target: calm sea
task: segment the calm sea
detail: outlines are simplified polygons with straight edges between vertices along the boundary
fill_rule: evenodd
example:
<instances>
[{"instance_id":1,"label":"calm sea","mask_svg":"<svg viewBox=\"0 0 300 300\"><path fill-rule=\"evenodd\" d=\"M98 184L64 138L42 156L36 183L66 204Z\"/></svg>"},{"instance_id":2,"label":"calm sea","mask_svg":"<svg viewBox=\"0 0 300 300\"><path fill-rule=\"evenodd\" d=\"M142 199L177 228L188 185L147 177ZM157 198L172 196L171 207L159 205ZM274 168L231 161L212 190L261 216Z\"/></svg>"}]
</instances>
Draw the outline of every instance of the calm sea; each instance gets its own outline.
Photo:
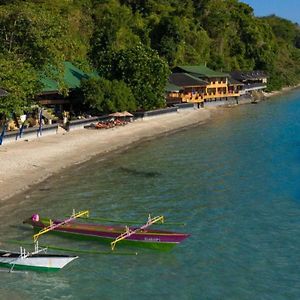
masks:
<instances>
[{"instance_id":1,"label":"calm sea","mask_svg":"<svg viewBox=\"0 0 300 300\"><path fill-rule=\"evenodd\" d=\"M168 253L139 249L137 256L98 255L83 255L58 273L47 274L43 273L12 274L0 273L0 299L224 299L300 299L300 91L295 91L288 95L254 105L246 105L220 111L216 118L204 125L139 144L134 147L107 157L100 156L91 161L57 175L8 203L1 204L0 215L1 219L0 240L15 239L31 241L32 229L22 225L22 221L36 211L41 215L60 218L70 214L73 208L79 210L90 209L92 215L118 219L146 220L149 213L153 215L164 215L168 221L186 221L186 226L173 226L164 228L191 233L191 237ZM40 239L45 243L70 248L106 251L109 246L91 242L81 242L49 235ZM17 249L17 245L2 244L1 247ZM134 252L138 249L119 247L119 250Z\"/></svg>"}]
</instances>

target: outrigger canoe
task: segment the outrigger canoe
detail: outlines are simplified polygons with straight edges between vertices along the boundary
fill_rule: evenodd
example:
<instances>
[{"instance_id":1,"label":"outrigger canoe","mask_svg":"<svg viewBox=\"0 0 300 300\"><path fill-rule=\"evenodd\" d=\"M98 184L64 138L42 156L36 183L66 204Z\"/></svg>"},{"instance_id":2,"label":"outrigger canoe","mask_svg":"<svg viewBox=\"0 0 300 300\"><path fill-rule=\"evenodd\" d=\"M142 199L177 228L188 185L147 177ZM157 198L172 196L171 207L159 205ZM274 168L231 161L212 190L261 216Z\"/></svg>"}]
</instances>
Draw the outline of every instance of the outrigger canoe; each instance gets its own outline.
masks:
<instances>
[{"instance_id":1,"label":"outrigger canoe","mask_svg":"<svg viewBox=\"0 0 300 300\"><path fill-rule=\"evenodd\" d=\"M37 246L34 252L27 252L24 248L20 247L20 252L13 252L5 250L0 250L0 267L8 268L11 273L15 270L22 270L45 271L57 271L59 270L78 257L78 256L51 254L46 253L46 248L40 250Z\"/></svg>"},{"instance_id":2,"label":"outrigger canoe","mask_svg":"<svg viewBox=\"0 0 300 300\"><path fill-rule=\"evenodd\" d=\"M73 214L69 219L61 221L62 220L52 220L48 218L40 218L38 215L34 215L22 223L31 224L35 230L41 230L33 237L36 239L42 234L49 231L54 233L72 237L76 237L82 239L93 239L112 244L111 245L113 251L117 243L121 243L133 246L137 246L160 250L169 250L187 238L189 234L174 232L159 230L151 230L146 228L163 218L161 217L149 218L146 224L140 227L135 227L113 226L91 223L73 222L77 214Z\"/></svg>"}]
</instances>

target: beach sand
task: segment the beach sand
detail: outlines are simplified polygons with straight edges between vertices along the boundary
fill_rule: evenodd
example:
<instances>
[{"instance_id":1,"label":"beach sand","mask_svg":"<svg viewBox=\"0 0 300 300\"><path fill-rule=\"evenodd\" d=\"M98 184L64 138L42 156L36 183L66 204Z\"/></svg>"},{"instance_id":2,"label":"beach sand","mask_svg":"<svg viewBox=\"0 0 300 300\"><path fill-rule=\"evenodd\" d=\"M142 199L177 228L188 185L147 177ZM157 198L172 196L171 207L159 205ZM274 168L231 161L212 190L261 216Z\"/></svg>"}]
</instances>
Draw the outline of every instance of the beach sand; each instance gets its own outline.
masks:
<instances>
[{"instance_id":1,"label":"beach sand","mask_svg":"<svg viewBox=\"0 0 300 300\"><path fill-rule=\"evenodd\" d=\"M81 129L70 132L66 132L61 130L55 135L47 136L27 141L14 142L0 146L0 160L1 164L0 175L0 201L4 201L17 194L25 191L29 188L63 169L90 159L95 155L109 153L145 139L153 138L163 134L169 133L183 128L201 123L209 119L211 115L211 109L198 109L194 110L181 110L176 113L167 114L135 121L124 126L107 129L95 130Z\"/></svg>"}]
</instances>

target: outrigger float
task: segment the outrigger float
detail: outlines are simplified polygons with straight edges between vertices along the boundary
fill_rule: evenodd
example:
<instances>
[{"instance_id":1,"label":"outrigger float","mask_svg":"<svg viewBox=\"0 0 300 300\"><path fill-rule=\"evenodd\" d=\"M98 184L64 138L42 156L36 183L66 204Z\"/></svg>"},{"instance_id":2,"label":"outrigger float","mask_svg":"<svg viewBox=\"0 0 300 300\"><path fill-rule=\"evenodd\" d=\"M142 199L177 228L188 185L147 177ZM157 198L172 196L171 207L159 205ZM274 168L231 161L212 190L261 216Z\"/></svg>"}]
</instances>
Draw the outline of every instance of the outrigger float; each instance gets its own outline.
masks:
<instances>
[{"instance_id":1,"label":"outrigger float","mask_svg":"<svg viewBox=\"0 0 300 300\"><path fill-rule=\"evenodd\" d=\"M67 219L61 221L59 220L52 220L48 218L41 218L36 214L22 223L31 224L35 230L38 231L33 237L36 242L40 236L48 232L51 232L67 236L80 238L81 239L93 239L105 242L110 244L113 251L118 243L125 244L133 246L137 246L160 250L170 250L176 245L180 243L190 235L188 234L159 230L150 230L147 228L158 222L163 223L165 218L162 216L158 216L153 218L149 215L147 222L141 227L116 226L111 226L98 224L88 223L74 222L75 219L81 218L88 219L89 215L89 211L84 211L76 213L73 211L72 215Z\"/></svg>"},{"instance_id":2,"label":"outrigger float","mask_svg":"<svg viewBox=\"0 0 300 300\"><path fill-rule=\"evenodd\" d=\"M65 255L51 254L46 253L48 248L39 248L38 243L35 243L35 250L32 252L28 252L22 247L20 247L20 252L13 252L5 250L0 250L0 267L8 268L10 273L16 270L20 270L24 271L28 270L41 271L57 271L59 270L78 257L78 256Z\"/></svg>"}]
</instances>

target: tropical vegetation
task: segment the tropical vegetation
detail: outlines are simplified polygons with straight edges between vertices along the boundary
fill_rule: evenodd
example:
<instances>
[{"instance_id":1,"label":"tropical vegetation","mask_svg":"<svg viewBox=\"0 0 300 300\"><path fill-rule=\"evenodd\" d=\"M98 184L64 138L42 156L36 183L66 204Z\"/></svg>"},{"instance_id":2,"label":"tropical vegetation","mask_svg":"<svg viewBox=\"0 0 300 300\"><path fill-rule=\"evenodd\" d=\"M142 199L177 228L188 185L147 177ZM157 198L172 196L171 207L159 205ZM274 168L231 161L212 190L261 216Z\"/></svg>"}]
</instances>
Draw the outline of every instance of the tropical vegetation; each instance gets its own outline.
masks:
<instances>
[{"instance_id":1,"label":"tropical vegetation","mask_svg":"<svg viewBox=\"0 0 300 300\"><path fill-rule=\"evenodd\" d=\"M63 91L63 61L70 61L78 67L88 72L98 71L99 77L82 82L83 102L99 112L110 112L122 109L134 110L164 107L164 88L170 71L174 66L184 64L206 64L213 69L226 71L237 70L265 70L269 75L269 90L280 89L284 86L300 83L300 30L299 25L273 15L261 18L255 18L252 7L237 0L66 0L0 0L0 88L8 91L9 95L0 99L0 113L7 113L20 111L31 105L36 96L42 89L39 79L43 76L51 76L60 82Z\"/></svg>"}]
</instances>

